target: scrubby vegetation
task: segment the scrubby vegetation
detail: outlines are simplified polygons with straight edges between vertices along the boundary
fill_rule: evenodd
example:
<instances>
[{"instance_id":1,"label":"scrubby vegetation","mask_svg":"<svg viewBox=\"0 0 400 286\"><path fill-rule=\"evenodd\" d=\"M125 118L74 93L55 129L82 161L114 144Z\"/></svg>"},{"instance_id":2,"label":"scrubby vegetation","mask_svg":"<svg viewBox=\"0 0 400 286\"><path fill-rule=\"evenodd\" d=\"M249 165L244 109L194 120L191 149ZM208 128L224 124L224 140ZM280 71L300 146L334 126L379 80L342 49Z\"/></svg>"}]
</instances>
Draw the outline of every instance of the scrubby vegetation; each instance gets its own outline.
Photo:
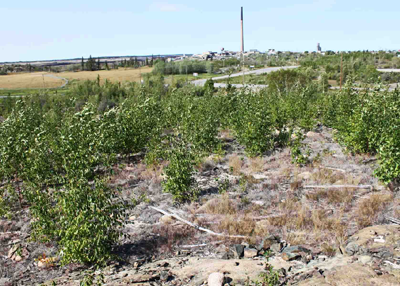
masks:
<instances>
[{"instance_id":1,"label":"scrubby vegetation","mask_svg":"<svg viewBox=\"0 0 400 286\"><path fill-rule=\"evenodd\" d=\"M400 91L391 92L379 89L361 91L352 89L353 80L349 71L345 88L341 91L326 91L306 67L315 68L312 59L303 63L306 70L292 71L280 71L269 75L270 88L257 92L245 89L216 90L208 85L203 88L191 86L175 86L165 87L162 76L149 77L144 85L133 83L121 85L107 82L103 84L89 81L76 85L64 96L43 96L3 100L1 114L5 119L0 125L0 215L12 215L16 209L29 207L33 216L32 237L39 241L57 241L64 262L102 263L112 257L113 246L117 244L126 209L134 206L119 200L119 190L108 185L108 178L114 173L114 167L134 154L141 153L147 165L169 164L164 170L164 191L171 193L178 203L197 199L199 194L193 176L196 164L207 155L222 153L218 132L228 130L244 148L249 157L264 155L286 146L291 146L293 163L300 165L309 164L306 148L301 143L304 133L321 124L336 129L336 138L348 152L376 154L381 162L375 175L386 184L400 178ZM359 225L369 225L363 219L384 203L366 202L370 206L360 213ZM240 173L240 158L230 161L232 172ZM155 70L165 74L169 64L155 63ZM254 160L254 168L263 163ZM250 182L244 178L243 189ZM370 79L369 75L364 75L362 79ZM171 66L180 70L182 66ZM328 64L324 71L329 73ZM305 222L298 220L300 226Z\"/></svg>"}]
</instances>

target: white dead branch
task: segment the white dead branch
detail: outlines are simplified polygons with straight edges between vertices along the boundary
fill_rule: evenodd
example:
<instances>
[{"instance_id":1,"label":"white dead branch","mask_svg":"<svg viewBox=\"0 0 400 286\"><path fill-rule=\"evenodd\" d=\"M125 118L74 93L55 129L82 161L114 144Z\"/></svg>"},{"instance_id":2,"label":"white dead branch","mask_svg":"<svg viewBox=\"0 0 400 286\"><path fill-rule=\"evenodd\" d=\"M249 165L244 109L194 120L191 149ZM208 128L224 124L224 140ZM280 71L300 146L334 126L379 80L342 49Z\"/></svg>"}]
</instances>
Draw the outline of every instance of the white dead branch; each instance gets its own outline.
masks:
<instances>
[{"instance_id":1,"label":"white dead branch","mask_svg":"<svg viewBox=\"0 0 400 286\"><path fill-rule=\"evenodd\" d=\"M386 217L387 220L393 223L400 225L400 220L395 218L390 217Z\"/></svg>"},{"instance_id":2,"label":"white dead branch","mask_svg":"<svg viewBox=\"0 0 400 286\"><path fill-rule=\"evenodd\" d=\"M239 235L228 235L220 233L217 233L208 229L201 227L182 218L175 214L172 214L165 211L156 207L150 206L149 205L150 208L159 212L165 215L173 217L178 220L194 228L204 232L208 233L212 235L224 237L235 238L247 238L247 236Z\"/></svg>"},{"instance_id":3,"label":"white dead branch","mask_svg":"<svg viewBox=\"0 0 400 286\"><path fill-rule=\"evenodd\" d=\"M368 189L373 190L373 186L371 185L307 185L303 187L306 189L341 189L345 188L360 189Z\"/></svg>"}]
</instances>

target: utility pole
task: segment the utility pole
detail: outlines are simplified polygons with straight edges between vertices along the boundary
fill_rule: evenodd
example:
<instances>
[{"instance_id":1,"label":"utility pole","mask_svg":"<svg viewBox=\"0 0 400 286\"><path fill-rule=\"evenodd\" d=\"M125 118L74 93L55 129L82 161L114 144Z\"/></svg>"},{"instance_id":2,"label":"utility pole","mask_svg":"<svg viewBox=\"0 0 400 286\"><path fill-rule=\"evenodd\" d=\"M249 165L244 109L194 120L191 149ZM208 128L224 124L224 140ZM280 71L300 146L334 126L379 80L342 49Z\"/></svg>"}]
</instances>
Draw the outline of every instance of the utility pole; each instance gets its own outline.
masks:
<instances>
[{"instance_id":1,"label":"utility pole","mask_svg":"<svg viewBox=\"0 0 400 286\"><path fill-rule=\"evenodd\" d=\"M245 83L244 66L244 36L243 19L243 7L241 7L241 46L242 62L243 79L243 88Z\"/></svg>"},{"instance_id":2,"label":"utility pole","mask_svg":"<svg viewBox=\"0 0 400 286\"><path fill-rule=\"evenodd\" d=\"M343 53L341 53L341 60L340 75L340 90L342 90L343 74Z\"/></svg>"}]
</instances>

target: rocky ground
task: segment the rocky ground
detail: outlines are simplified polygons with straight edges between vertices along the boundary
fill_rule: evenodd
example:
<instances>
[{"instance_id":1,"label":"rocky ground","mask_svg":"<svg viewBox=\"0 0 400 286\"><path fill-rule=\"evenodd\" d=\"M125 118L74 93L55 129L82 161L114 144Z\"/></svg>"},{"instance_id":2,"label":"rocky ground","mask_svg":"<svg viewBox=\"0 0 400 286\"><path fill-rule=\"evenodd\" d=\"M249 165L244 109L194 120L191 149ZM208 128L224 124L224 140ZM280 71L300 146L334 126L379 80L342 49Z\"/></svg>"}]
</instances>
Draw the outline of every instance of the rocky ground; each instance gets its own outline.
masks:
<instances>
[{"instance_id":1,"label":"rocky ground","mask_svg":"<svg viewBox=\"0 0 400 286\"><path fill-rule=\"evenodd\" d=\"M102 270L88 269L80 265L59 266L56 245L32 243L29 239L30 219L28 210L24 210L14 216L13 220L0 220L0 285L32 285L44 283L50 285L79 285L82 280L92 277L106 285L259 285L266 280L265 273L275 273L276 277L281 285L400 285L400 225L395 223L400 216L400 200L399 193L395 186L385 187L372 174L378 163L374 157L349 155L333 140L332 131L322 127L308 133L303 147L310 150L309 164L300 167L291 163L290 149L282 149L263 157L249 158L228 131L222 131L223 151L206 158L199 164L196 180L201 191L198 202L181 205L174 204L171 196L162 192L162 166L147 168L138 156L116 168L116 175L111 179L110 184L122 188L121 196L125 201L137 205L126 212L126 222L120 244L114 251L120 258Z\"/></svg>"}]
</instances>

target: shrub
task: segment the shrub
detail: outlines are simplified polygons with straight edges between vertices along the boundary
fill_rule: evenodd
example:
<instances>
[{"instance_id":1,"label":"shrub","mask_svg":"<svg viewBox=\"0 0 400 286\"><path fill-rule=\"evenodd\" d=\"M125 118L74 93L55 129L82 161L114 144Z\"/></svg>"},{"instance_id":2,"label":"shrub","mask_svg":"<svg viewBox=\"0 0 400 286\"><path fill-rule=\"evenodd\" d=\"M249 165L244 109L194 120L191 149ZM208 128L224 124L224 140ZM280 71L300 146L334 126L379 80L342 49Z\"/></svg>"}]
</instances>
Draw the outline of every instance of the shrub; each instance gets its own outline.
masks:
<instances>
[{"instance_id":1,"label":"shrub","mask_svg":"<svg viewBox=\"0 0 400 286\"><path fill-rule=\"evenodd\" d=\"M165 174L166 178L163 183L164 191L172 194L174 199L179 202L192 201L196 199L198 192L195 186L195 180L193 176L195 172L194 166L196 165L195 157L188 147L182 142L178 139L172 144L174 145L168 156L169 161L169 165L165 169Z\"/></svg>"},{"instance_id":2,"label":"shrub","mask_svg":"<svg viewBox=\"0 0 400 286\"><path fill-rule=\"evenodd\" d=\"M32 203L31 209L33 216L37 219L32 223L33 231L32 235L35 240L43 241L56 240L60 246L63 264L75 262L103 264L107 259L111 258L111 254L112 246L118 241L119 235L119 227L122 223L122 204L115 202L117 193L113 190L107 187L102 181L98 180L91 184L86 181L81 180L68 184L62 189L55 192L42 192L39 190L32 190L30 200Z\"/></svg>"}]
</instances>

